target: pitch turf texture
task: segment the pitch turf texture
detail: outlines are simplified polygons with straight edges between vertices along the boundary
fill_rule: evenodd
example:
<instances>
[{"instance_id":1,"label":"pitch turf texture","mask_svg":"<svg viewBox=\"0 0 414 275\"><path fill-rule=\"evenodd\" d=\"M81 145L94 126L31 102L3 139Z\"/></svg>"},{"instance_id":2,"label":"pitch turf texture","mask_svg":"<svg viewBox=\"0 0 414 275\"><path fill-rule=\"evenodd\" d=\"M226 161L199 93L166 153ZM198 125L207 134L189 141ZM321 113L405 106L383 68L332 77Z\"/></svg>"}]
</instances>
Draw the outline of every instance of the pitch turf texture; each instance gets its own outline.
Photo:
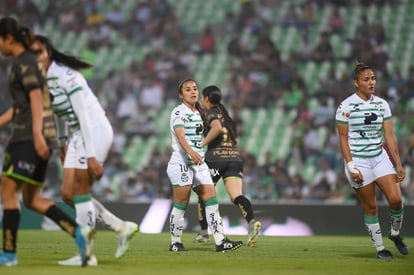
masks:
<instances>
[{"instance_id":1,"label":"pitch turf texture","mask_svg":"<svg viewBox=\"0 0 414 275\"><path fill-rule=\"evenodd\" d=\"M322 274L414 274L414 251L409 256L400 255L390 240L384 238L385 245L394 254L395 258L391 260L380 260L375 258L375 250L372 246L368 236L323 236L301 237L278 237L260 236L256 247L248 247L244 245L237 250L224 253L216 253L213 240L205 244L193 244L191 240L195 233L186 232L183 237L183 241L188 252L168 252L169 242L169 234L165 233L157 234L144 234L138 233L131 241L130 248L126 255L120 259L113 258L117 244L114 232L103 230L98 231L95 240L95 253L98 257L99 265L95 267L69 267L57 265L57 261L73 256L76 251L75 243L61 231L19 230L18 253L19 266L15 267L0 267L0 274L60 275L85 274L91 275L110 274L209 274L213 275L222 274ZM405 238L406 243L414 249L414 238ZM227 236L234 240L245 240L245 236Z\"/></svg>"}]
</instances>

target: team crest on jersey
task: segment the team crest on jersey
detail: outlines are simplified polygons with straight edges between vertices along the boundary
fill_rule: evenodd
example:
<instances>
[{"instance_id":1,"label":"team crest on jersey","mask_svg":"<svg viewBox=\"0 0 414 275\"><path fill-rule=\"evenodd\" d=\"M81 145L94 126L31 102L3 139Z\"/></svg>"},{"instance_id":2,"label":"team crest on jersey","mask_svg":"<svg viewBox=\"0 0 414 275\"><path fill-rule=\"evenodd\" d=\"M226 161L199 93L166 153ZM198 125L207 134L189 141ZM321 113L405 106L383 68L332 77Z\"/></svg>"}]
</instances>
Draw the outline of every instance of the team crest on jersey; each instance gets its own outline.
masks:
<instances>
[{"instance_id":1,"label":"team crest on jersey","mask_svg":"<svg viewBox=\"0 0 414 275\"><path fill-rule=\"evenodd\" d=\"M184 182L188 182L189 178L187 174L188 173L182 173L181 176L181 181Z\"/></svg>"},{"instance_id":2,"label":"team crest on jersey","mask_svg":"<svg viewBox=\"0 0 414 275\"><path fill-rule=\"evenodd\" d=\"M380 110L382 109L382 105L381 102L376 102L375 105L375 109L379 111Z\"/></svg>"}]
</instances>

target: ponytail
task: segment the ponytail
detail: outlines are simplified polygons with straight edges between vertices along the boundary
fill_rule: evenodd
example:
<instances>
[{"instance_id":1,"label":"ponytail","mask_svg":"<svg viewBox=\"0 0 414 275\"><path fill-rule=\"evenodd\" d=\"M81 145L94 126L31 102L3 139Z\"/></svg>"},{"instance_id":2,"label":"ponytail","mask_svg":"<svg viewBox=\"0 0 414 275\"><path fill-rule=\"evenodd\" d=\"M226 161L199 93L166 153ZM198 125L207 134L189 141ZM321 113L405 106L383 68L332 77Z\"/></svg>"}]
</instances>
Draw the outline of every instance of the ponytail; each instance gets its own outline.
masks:
<instances>
[{"instance_id":1,"label":"ponytail","mask_svg":"<svg viewBox=\"0 0 414 275\"><path fill-rule=\"evenodd\" d=\"M53 45L49 39L44 36L40 35L36 35L35 37L35 41L38 41L45 46L47 53L48 51L49 58L57 63L78 71L82 69L87 69L92 67L92 65L77 58L77 57L63 53L56 49Z\"/></svg>"},{"instance_id":2,"label":"ponytail","mask_svg":"<svg viewBox=\"0 0 414 275\"><path fill-rule=\"evenodd\" d=\"M214 85L210 85L210 86L205 87L202 92L203 96L208 98L208 99L212 104L215 107L219 109L220 113L222 113L224 117L226 124L228 124L228 129L230 137L234 143L235 144L237 144L237 126L236 124L230 116L227 110L223 104L221 103L222 95L221 91L218 87Z\"/></svg>"}]
</instances>

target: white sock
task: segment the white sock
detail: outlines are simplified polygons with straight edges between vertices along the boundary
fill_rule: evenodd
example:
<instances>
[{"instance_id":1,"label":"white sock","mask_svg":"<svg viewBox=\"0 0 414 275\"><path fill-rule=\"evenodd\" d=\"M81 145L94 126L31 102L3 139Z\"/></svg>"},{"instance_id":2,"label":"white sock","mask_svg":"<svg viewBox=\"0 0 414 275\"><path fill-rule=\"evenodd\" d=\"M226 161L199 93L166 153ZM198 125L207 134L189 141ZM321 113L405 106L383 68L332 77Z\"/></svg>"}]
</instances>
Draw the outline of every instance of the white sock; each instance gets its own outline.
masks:
<instances>
[{"instance_id":1,"label":"white sock","mask_svg":"<svg viewBox=\"0 0 414 275\"><path fill-rule=\"evenodd\" d=\"M377 251L380 251L386 248L384 246L383 243L383 239L379 223L374 223L372 224L365 224L368 232L374 245L375 246Z\"/></svg>"},{"instance_id":2,"label":"white sock","mask_svg":"<svg viewBox=\"0 0 414 275\"><path fill-rule=\"evenodd\" d=\"M390 209L390 215L391 227L391 231L390 231L392 236L396 236L399 235L401 227L402 227L404 212L404 208L401 208L401 209L397 211Z\"/></svg>"},{"instance_id":3,"label":"white sock","mask_svg":"<svg viewBox=\"0 0 414 275\"><path fill-rule=\"evenodd\" d=\"M87 225L92 228L94 229L96 224L95 221L95 211L94 206L91 200L85 200L76 202L76 194L74 197L75 202L74 207L75 205L76 217L76 221L79 225L83 226Z\"/></svg>"},{"instance_id":4,"label":"white sock","mask_svg":"<svg viewBox=\"0 0 414 275\"><path fill-rule=\"evenodd\" d=\"M110 228L114 231L117 232L120 230L121 226L124 221L120 219L107 209L98 201L94 198L92 196L92 200L96 215L97 220L101 222L105 225Z\"/></svg>"},{"instance_id":5,"label":"white sock","mask_svg":"<svg viewBox=\"0 0 414 275\"><path fill-rule=\"evenodd\" d=\"M177 242L181 243L181 237L183 233L184 227L184 218L185 210L179 209L174 206L170 214L170 226L171 244Z\"/></svg>"},{"instance_id":6,"label":"white sock","mask_svg":"<svg viewBox=\"0 0 414 275\"><path fill-rule=\"evenodd\" d=\"M220 245L225 237L224 236L224 231L221 217L219 211L218 204L214 204L212 205L207 205L205 206L206 216L207 222L214 238L215 242L216 245Z\"/></svg>"}]
</instances>

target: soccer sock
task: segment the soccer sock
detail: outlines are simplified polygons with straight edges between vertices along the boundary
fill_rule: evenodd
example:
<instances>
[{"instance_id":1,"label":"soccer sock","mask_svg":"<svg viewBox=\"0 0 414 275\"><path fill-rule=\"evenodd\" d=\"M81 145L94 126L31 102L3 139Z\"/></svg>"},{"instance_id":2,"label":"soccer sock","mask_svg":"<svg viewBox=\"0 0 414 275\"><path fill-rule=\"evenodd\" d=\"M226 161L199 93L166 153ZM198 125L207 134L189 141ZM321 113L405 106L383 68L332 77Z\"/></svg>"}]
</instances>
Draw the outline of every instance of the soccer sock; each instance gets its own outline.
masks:
<instances>
[{"instance_id":1,"label":"soccer sock","mask_svg":"<svg viewBox=\"0 0 414 275\"><path fill-rule=\"evenodd\" d=\"M79 225L83 226L87 225L93 229L95 228L95 221L96 219L95 214L94 205L91 199L91 195L89 194L84 194L80 195L74 195L73 198L75 206L76 214L76 221Z\"/></svg>"},{"instance_id":2,"label":"soccer sock","mask_svg":"<svg viewBox=\"0 0 414 275\"><path fill-rule=\"evenodd\" d=\"M177 242L181 243L181 237L183 233L184 227L184 215L187 208L187 204L185 204L174 202L174 205L170 214L170 227L171 243L175 243Z\"/></svg>"},{"instance_id":3,"label":"soccer sock","mask_svg":"<svg viewBox=\"0 0 414 275\"><path fill-rule=\"evenodd\" d=\"M16 253L17 233L18 229L20 220L20 210L18 209L4 209L3 212L2 225L3 223L3 251L5 252Z\"/></svg>"},{"instance_id":4,"label":"soccer sock","mask_svg":"<svg viewBox=\"0 0 414 275\"><path fill-rule=\"evenodd\" d=\"M379 222L378 220L378 216L368 216L364 215L364 221L368 232L374 245L375 246L377 251L380 251L384 249L383 240Z\"/></svg>"},{"instance_id":5,"label":"soccer sock","mask_svg":"<svg viewBox=\"0 0 414 275\"><path fill-rule=\"evenodd\" d=\"M253 219L254 219L253 209L250 201L245 196L241 195L236 198L235 197L234 204L236 205L240 208L242 216L246 219L247 222L249 222Z\"/></svg>"},{"instance_id":6,"label":"soccer sock","mask_svg":"<svg viewBox=\"0 0 414 275\"><path fill-rule=\"evenodd\" d=\"M205 205L203 201L202 201L200 197L197 205L198 215L198 220L202 231L203 230L207 230L208 226L206 218Z\"/></svg>"},{"instance_id":7,"label":"soccer sock","mask_svg":"<svg viewBox=\"0 0 414 275\"><path fill-rule=\"evenodd\" d=\"M52 220L65 231L69 233L72 236L74 236L75 229L78 225L76 223L74 219L73 219L63 211L55 205L51 205L46 211L44 215Z\"/></svg>"},{"instance_id":8,"label":"soccer sock","mask_svg":"<svg viewBox=\"0 0 414 275\"><path fill-rule=\"evenodd\" d=\"M222 221L221 217L219 212L218 201L216 197L213 197L204 202L205 204L206 216L207 222L213 235L216 245L220 245L222 242L224 238L224 233Z\"/></svg>"},{"instance_id":9,"label":"soccer sock","mask_svg":"<svg viewBox=\"0 0 414 275\"><path fill-rule=\"evenodd\" d=\"M120 230L123 220L119 219L119 218L109 211L98 201L92 197L92 201L96 215L97 220L102 222L102 223L116 232Z\"/></svg>"},{"instance_id":10,"label":"soccer sock","mask_svg":"<svg viewBox=\"0 0 414 275\"><path fill-rule=\"evenodd\" d=\"M399 210L394 210L390 208L389 210L390 212L391 230L391 235L394 236L399 235L399 232L402 226L404 210L404 207L403 207Z\"/></svg>"}]
</instances>

